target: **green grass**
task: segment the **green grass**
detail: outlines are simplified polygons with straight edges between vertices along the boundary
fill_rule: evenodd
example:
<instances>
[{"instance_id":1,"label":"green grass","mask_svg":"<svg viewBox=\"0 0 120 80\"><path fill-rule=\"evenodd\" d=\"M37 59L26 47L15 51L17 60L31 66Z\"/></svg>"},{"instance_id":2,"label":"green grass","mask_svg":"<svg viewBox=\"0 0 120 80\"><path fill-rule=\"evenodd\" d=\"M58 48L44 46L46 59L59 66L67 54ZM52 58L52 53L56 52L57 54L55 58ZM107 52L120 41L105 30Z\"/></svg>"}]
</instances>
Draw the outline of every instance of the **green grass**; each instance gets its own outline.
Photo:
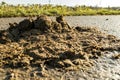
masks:
<instances>
[{"instance_id":1,"label":"green grass","mask_svg":"<svg viewBox=\"0 0 120 80\"><path fill-rule=\"evenodd\" d=\"M57 6L49 5L37 5L39 4L34 5L30 5L26 6L20 5L15 6L6 4L1 4L0 7L0 17L20 17L33 16L40 15L44 14L50 16L62 15L67 16L74 16L89 15L118 15L120 14L120 10L109 8L99 8L95 7L79 6L71 7L65 6L55 5Z\"/></svg>"}]
</instances>

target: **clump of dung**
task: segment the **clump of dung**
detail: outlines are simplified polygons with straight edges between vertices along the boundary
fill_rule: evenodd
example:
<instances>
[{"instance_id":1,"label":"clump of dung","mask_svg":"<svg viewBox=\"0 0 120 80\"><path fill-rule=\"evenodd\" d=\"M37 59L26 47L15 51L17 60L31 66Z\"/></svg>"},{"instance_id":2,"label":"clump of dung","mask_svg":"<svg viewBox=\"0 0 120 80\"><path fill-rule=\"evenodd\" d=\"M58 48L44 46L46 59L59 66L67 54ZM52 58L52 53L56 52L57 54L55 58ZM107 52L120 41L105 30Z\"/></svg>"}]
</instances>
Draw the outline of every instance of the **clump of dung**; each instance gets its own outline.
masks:
<instances>
[{"instance_id":1,"label":"clump of dung","mask_svg":"<svg viewBox=\"0 0 120 80\"><path fill-rule=\"evenodd\" d=\"M0 67L7 68L15 68L30 67L28 66L34 67L38 67L44 68L40 65L42 65L45 67L58 68L62 70L77 70L79 69L91 67L93 65L92 60L99 58L102 54L103 52L108 51L119 51L120 49L120 40L118 39L114 36L103 33L96 28L86 27L80 27L78 26L73 28L69 26L69 24L64 20L63 16L57 16L56 21L52 21L48 16L42 15L43 16L38 16L34 21L32 18L28 19L26 19L17 24L17 23L10 24L10 28L6 30L0 32Z\"/></svg>"}]
</instances>

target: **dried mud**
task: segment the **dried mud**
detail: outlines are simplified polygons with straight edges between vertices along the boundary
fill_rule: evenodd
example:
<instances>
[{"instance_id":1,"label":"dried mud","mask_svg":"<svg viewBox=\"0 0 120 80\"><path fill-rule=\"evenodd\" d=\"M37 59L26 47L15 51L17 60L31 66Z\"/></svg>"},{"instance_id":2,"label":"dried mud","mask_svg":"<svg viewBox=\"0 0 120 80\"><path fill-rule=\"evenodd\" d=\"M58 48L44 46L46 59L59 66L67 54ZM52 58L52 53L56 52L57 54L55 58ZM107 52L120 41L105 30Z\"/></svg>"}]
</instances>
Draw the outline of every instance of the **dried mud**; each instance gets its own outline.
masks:
<instances>
[{"instance_id":1,"label":"dried mud","mask_svg":"<svg viewBox=\"0 0 120 80\"><path fill-rule=\"evenodd\" d=\"M4 30L0 31L0 65L1 71L5 72L4 71L5 68L7 72L6 75L10 75L4 78L7 80L10 79L14 79L28 77L33 77L37 80L38 76L45 78L46 77L51 77L46 73L48 73L48 69L54 69L60 72L68 71L85 70L90 68L95 64L93 63L94 59L97 59L103 55L103 52L110 51L120 51L120 40L118 39L114 36L103 33L96 28L87 27L83 27L77 26L73 28L69 26L69 24L64 20L63 16L56 17L56 21L53 21L48 17L44 15L42 16L38 16L34 21L32 18L23 20L19 24L15 23L10 23L10 27L6 30ZM116 55L112 58L116 59L120 58L120 55ZM31 71L36 68L38 68L34 71L36 71L36 73L32 73ZM25 72L29 73L30 71L30 75L27 75Z\"/></svg>"}]
</instances>

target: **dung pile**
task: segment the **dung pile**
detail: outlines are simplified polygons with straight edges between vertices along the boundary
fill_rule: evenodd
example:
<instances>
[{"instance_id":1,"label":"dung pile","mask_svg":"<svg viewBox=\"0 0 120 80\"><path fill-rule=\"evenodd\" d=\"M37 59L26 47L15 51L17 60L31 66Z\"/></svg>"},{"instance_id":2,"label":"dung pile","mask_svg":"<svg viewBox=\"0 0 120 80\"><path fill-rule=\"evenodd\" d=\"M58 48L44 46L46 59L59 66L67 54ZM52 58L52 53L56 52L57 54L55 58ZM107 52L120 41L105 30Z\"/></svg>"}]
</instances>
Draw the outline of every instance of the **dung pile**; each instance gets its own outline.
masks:
<instances>
[{"instance_id":1,"label":"dung pile","mask_svg":"<svg viewBox=\"0 0 120 80\"><path fill-rule=\"evenodd\" d=\"M30 66L33 67L37 67L44 68L42 67L58 68L62 70L75 70L92 66L92 60L99 58L105 51L119 51L120 49L120 40L115 37L116 36L106 34L101 32L96 28L86 27L78 27L78 26L73 28L69 26L67 22L63 19L63 16L56 17L56 21L52 21L49 17L43 15L38 17L34 20L32 18L23 20L19 24L15 23L9 25L11 26L6 30L0 32L0 67L3 68L21 68Z\"/></svg>"}]
</instances>

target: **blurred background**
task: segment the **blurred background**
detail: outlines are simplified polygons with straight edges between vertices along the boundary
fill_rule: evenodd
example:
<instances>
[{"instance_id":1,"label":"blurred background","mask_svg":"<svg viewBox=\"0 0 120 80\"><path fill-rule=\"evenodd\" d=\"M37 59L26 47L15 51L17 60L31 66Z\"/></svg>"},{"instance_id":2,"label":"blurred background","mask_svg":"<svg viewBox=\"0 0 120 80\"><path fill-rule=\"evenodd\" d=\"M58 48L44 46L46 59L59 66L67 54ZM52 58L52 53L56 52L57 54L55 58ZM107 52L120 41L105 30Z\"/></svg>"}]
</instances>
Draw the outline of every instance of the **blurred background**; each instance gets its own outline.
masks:
<instances>
[{"instance_id":1,"label":"blurred background","mask_svg":"<svg viewBox=\"0 0 120 80\"><path fill-rule=\"evenodd\" d=\"M62 15L67 16L77 16L86 15L84 16L89 15L119 15L120 13L120 8L119 6L120 0L113 0L115 1L111 0L0 0L0 17L22 17L35 16L43 14L45 15L52 16Z\"/></svg>"},{"instance_id":2,"label":"blurred background","mask_svg":"<svg viewBox=\"0 0 120 80\"><path fill-rule=\"evenodd\" d=\"M119 7L120 6L119 2L120 4L120 0L0 0L0 2L5 2L9 4L14 4L15 5L22 4L26 5L31 4L47 4L62 5L73 6L80 5L93 6L106 7L110 6L108 7Z\"/></svg>"}]
</instances>

